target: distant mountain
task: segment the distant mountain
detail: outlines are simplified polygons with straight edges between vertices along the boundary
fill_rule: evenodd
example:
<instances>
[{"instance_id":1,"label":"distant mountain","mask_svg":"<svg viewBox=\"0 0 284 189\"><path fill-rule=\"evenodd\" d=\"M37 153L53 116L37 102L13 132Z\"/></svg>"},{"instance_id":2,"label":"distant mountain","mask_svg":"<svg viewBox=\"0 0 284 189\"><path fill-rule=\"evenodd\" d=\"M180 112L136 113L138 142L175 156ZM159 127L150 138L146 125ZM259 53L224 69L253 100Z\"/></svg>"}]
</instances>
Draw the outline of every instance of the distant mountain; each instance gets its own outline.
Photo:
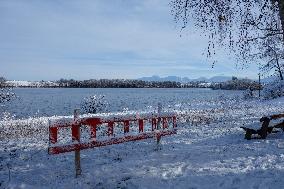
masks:
<instances>
[{"instance_id":1,"label":"distant mountain","mask_svg":"<svg viewBox=\"0 0 284 189\"><path fill-rule=\"evenodd\" d=\"M149 81L170 81L181 82L183 83L191 81L189 78L185 77L170 76L164 77L160 77L156 75L154 75L150 77L146 77L138 78L138 80Z\"/></svg>"},{"instance_id":2,"label":"distant mountain","mask_svg":"<svg viewBox=\"0 0 284 189\"><path fill-rule=\"evenodd\" d=\"M205 77L201 77L196 79L190 79L187 77L180 77L174 76L160 77L156 75L154 75L150 77L146 77L138 78L138 80L149 81L173 81L177 82L186 83L193 81L197 81L214 82L222 82L227 81L232 79L232 77L226 76L217 76L210 78L209 79Z\"/></svg>"},{"instance_id":3,"label":"distant mountain","mask_svg":"<svg viewBox=\"0 0 284 189\"><path fill-rule=\"evenodd\" d=\"M215 76L207 80L210 82L224 82L232 79L232 77L226 76Z\"/></svg>"},{"instance_id":4,"label":"distant mountain","mask_svg":"<svg viewBox=\"0 0 284 189\"><path fill-rule=\"evenodd\" d=\"M205 77L198 77L200 78L192 79L190 80L192 81L205 81L209 80Z\"/></svg>"}]
</instances>

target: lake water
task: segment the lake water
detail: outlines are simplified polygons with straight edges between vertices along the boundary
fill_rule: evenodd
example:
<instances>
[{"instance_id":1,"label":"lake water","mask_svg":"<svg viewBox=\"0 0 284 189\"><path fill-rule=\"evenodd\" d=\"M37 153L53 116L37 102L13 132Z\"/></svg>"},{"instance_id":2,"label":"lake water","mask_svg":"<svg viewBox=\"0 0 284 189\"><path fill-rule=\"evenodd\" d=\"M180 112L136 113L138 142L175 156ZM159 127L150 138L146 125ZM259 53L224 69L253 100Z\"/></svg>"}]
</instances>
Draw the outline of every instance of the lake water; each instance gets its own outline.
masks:
<instances>
[{"instance_id":1,"label":"lake water","mask_svg":"<svg viewBox=\"0 0 284 189\"><path fill-rule=\"evenodd\" d=\"M158 103L162 103L164 108L177 109L181 109L185 107L194 109L212 105L221 98L234 98L242 92L240 91L232 91L203 89L194 89L188 88L176 89L170 88L166 89L162 88L160 89L156 88L122 89L114 88L116 89L86 88L15 88L14 91L18 97L17 99L13 101L0 106L0 115L4 112L8 112L16 118L23 118L41 116L66 115L72 115L73 110L76 108L80 108L82 102L84 98L93 95L105 95L105 101L108 103L106 111L109 112L114 112L128 110L152 110L156 109Z\"/></svg>"}]
</instances>

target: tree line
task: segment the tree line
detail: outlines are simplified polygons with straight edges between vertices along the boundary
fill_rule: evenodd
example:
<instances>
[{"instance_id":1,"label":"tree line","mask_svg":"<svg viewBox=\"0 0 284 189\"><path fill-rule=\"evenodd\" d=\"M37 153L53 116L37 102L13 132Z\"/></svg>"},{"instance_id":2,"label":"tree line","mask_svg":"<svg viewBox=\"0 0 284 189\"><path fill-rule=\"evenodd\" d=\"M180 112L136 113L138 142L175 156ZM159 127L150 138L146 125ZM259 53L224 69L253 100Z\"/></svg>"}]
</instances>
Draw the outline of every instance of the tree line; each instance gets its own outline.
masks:
<instances>
[{"instance_id":1,"label":"tree line","mask_svg":"<svg viewBox=\"0 0 284 189\"><path fill-rule=\"evenodd\" d=\"M97 79L84 80L64 79L60 79L60 80L53 82L55 83L54 87L67 88L179 88L181 87L181 83L172 81L160 81L162 82L154 81L153 82L147 81L138 80L118 79L101 79L95 80ZM41 87L45 87L44 85ZM45 86L48 87L50 86Z\"/></svg>"},{"instance_id":2,"label":"tree line","mask_svg":"<svg viewBox=\"0 0 284 189\"><path fill-rule=\"evenodd\" d=\"M41 88L210 88L217 89L238 90L242 90L250 88L255 89L259 88L258 84L252 80L246 79L238 79L233 76L231 81L223 82L219 82L211 83L203 81L194 81L186 83L177 82L173 81L145 81L141 80L119 79L101 79L95 80L97 79L82 80L66 79L62 79L55 81L41 81L31 82L27 85L16 84L10 83L6 83L4 77L2 82L0 82L0 88L7 87L18 87Z\"/></svg>"}]
</instances>

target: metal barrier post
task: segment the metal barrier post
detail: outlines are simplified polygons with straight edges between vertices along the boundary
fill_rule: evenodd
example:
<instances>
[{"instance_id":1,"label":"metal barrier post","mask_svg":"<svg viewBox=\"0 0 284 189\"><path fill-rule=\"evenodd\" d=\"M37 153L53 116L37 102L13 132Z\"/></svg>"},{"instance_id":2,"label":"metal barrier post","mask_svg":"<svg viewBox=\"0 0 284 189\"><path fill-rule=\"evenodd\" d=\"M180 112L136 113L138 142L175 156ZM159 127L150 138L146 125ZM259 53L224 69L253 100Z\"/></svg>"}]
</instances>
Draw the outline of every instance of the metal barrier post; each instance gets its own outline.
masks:
<instances>
[{"instance_id":1,"label":"metal barrier post","mask_svg":"<svg viewBox=\"0 0 284 189\"><path fill-rule=\"evenodd\" d=\"M75 109L74 112L74 121L75 125L72 126L72 140L74 141L78 141L76 142L80 143L80 125L76 125L78 124L77 122L79 118L80 114L80 109ZM81 172L80 155L80 150L75 150L75 164L76 178L81 175L82 170Z\"/></svg>"},{"instance_id":2,"label":"metal barrier post","mask_svg":"<svg viewBox=\"0 0 284 189\"><path fill-rule=\"evenodd\" d=\"M156 146L156 150L162 149L161 148L160 142L161 138L161 134L160 136L159 131L161 128L161 118L160 118L162 110L162 104L160 103L158 103L158 116L159 116L157 124L156 141L157 140Z\"/></svg>"}]
</instances>

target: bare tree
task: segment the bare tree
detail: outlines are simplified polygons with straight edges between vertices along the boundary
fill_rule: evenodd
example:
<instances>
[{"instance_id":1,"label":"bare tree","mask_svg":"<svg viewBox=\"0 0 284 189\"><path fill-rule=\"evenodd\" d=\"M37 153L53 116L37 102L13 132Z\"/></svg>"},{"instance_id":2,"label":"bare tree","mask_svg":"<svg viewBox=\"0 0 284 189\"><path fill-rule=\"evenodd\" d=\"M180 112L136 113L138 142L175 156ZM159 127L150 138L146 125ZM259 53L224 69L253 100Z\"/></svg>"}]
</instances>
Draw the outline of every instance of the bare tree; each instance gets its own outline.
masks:
<instances>
[{"instance_id":1,"label":"bare tree","mask_svg":"<svg viewBox=\"0 0 284 189\"><path fill-rule=\"evenodd\" d=\"M171 4L174 17L176 22L181 25L182 29L186 28L191 23L203 29L208 37L209 41L208 46L207 56L210 57L215 54L216 45L227 46L236 55L238 62L245 66L252 62L256 62L256 58L261 58L260 54L267 57L272 55L271 47L267 46L267 41L272 41L280 39L281 43L278 48L283 49L284 41L284 37L283 33L284 29L284 0L201 0L172 0ZM274 52L273 59L269 64L274 61L276 66L282 58L282 54L277 49L277 59ZM278 69L279 74L282 69Z\"/></svg>"},{"instance_id":2,"label":"bare tree","mask_svg":"<svg viewBox=\"0 0 284 189\"><path fill-rule=\"evenodd\" d=\"M260 50L263 53L259 53L260 57L258 58L265 60L265 64L261 64L261 69L263 73L269 73L271 70L275 72L278 77L282 80L284 79L283 76L283 72L284 66L283 62L284 56L284 51L282 43L278 37L278 39L274 37L273 40L271 38L264 40Z\"/></svg>"}]
</instances>

